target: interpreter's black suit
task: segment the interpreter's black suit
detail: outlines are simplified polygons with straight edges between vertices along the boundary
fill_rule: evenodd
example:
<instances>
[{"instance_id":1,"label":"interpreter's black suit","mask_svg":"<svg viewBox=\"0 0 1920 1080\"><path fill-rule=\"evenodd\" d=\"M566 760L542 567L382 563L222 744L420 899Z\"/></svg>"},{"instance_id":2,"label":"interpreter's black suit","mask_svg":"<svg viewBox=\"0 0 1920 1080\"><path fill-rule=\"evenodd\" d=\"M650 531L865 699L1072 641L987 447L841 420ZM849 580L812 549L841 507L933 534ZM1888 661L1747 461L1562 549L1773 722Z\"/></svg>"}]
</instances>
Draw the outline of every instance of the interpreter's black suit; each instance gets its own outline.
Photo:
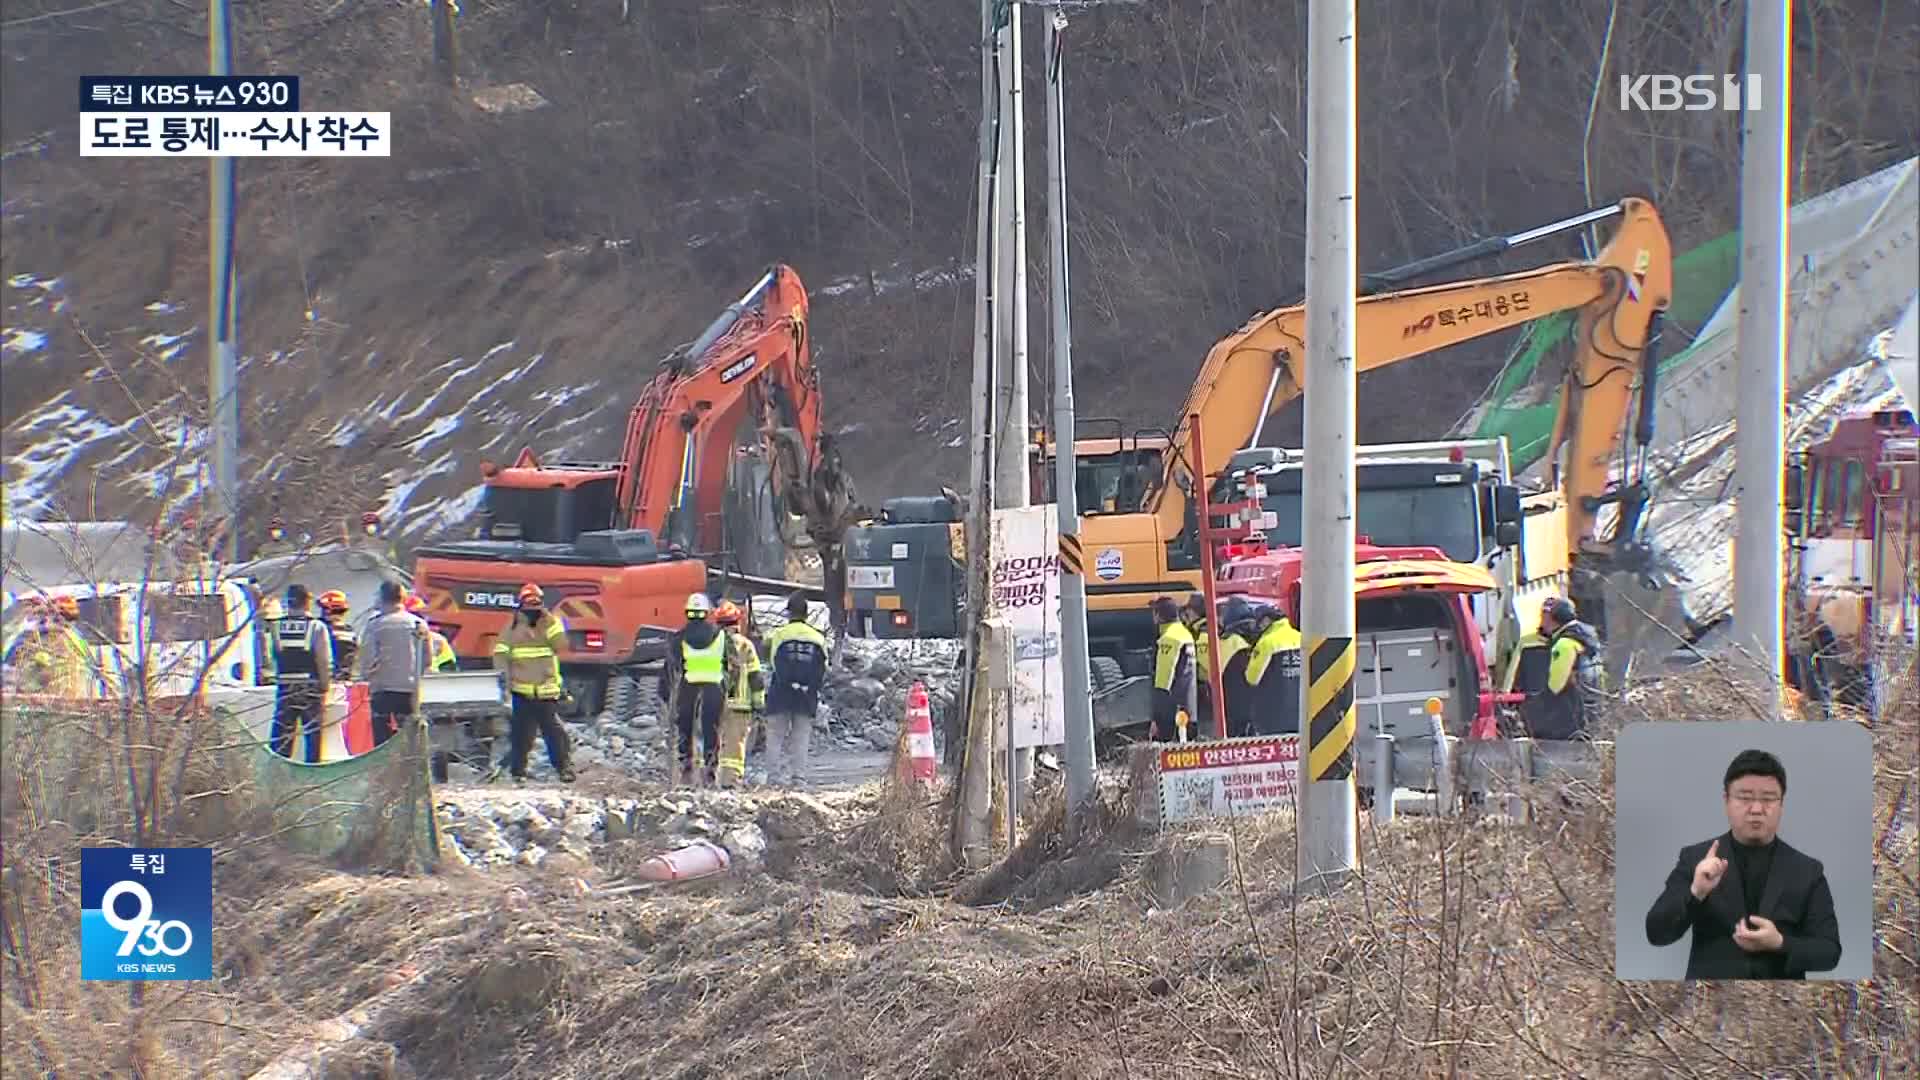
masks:
<instances>
[{"instance_id":1,"label":"interpreter's black suit","mask_svg":"<svg viewBox=\"0 0 1920 1080\"><path fill-rule=\"evenodd\" d=\"M1808 972L1827 972L1838 966L1842 949L1832 896L1821 862L1776 839L1771 865L1755 913L1772 921L1784 939L1779 951L1748 953L1731 938L1735 924L1748 915L1739 860L1730 858L1721 881L1703 902L1694 900L1690 891L1696 864L1705 856L1713 840L1683 847L1661 893L1646 914L1646 938L1652 946L1671 945L1692 929L1686 979L1804 979ZM1728 856L1735 841L1730 832L1717 837L1720 856Z\"/></svg>"}]
</instances>

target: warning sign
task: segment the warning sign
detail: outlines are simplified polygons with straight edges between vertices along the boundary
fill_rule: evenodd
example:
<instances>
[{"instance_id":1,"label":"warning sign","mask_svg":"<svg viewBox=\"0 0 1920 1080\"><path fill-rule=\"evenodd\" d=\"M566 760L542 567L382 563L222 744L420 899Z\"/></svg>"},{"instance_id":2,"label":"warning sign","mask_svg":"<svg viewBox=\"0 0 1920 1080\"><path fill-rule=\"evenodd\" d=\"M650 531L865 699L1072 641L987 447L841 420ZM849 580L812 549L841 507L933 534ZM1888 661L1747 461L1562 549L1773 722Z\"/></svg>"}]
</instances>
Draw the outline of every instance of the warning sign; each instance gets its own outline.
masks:
<instances>
[{"instance_id":1,"label":"warning sign","mask_svg":"<svg viewBox=\"0 0 1920 1080\"><path fill-rule=\"evenodd\" d=\"M1297 735L1251 737L1165 747L1159 752L1158 766L1162 823L1213 817L1256 815L1292 805L1299 778L1299 739Z\"/></svg>"}]
</instances>

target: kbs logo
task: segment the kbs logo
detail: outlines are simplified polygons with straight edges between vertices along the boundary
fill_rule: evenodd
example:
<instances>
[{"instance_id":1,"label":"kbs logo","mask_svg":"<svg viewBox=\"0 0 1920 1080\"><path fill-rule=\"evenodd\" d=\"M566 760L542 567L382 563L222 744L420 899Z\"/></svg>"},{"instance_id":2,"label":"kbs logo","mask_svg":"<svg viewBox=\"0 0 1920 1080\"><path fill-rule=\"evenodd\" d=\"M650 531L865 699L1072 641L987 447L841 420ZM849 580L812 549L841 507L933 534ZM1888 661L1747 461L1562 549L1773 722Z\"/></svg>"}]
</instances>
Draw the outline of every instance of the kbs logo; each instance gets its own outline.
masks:
<instances>
[{"instance_id":1,"label":"kbs logo","mask_svg":"<svg viewBox=\"0 0 1920 1080\"><path fill-rule=\"evenodd\" d=\"M211 980L211 848L83 848L81 852L81 979L86 980L131 981Z\"/></svg>"},{"instance_id":2,"label":"kbs logo","mask_svg":"<svg viewBox=\"0 0 1920 1080\"><path fill-rule=\"evenodd\" d=\"M519 605L517 593L512 591L503 591L499 592L480 590L466 590L461 593L461 606L468 608L497 609L517 609Z\"/></svg>"},{"instance_id":3,"label":"kbs logo","mask_svg":"<svg viewBox=\"0 0 1920 1080\"><path fill-rule=\"evenodd\" d=\"M1747 109L1758 112L1762 106L1762 79L1758 73L1743 76L1733 75L1658 75L1620 76L1619 107L1622 111L1741 111L1743 99Z\"/></svg>"}]
</instances>

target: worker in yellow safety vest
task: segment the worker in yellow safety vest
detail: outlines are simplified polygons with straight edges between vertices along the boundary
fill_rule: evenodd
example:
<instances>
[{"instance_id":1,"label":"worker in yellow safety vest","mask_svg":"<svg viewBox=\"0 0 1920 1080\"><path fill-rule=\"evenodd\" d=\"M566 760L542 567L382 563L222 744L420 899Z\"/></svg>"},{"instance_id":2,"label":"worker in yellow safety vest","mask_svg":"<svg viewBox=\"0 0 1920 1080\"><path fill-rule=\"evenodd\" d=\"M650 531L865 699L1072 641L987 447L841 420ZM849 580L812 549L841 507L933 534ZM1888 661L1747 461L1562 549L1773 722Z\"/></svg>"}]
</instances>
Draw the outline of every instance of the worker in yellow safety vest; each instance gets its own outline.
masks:
<instances>
[{"instance_id":1,"label":"worker in yellow safety vest","mask_svg":"<svg viewBox=\"0 0 1920 1080\"><path fill-rule=\"evenodd\" d=\"M1299 693L1301 636L1281 608L1270 606L1256 610L1251 617L1252 626L1257 633L1244 675L1245 683L1253 689L1250 734L1275 735L1293 734L1299 731Z\"/></svg>"},{"instance_id":2,"label":"worker in yellow safety vest","mask_svg":"<svg viewBox=\"0 0 1920 1080\"><path fill-rule=\"evenodd\" d=\"M426 601L418 593L410 593L406 601L405 611L421 619L425 628L430 672L448 672L456 669L457 659L446 636L437 629L427 616L429 609Z\"/></svg>"},{"instance_id":3,"label":"worker in yellow safety vest","mask_svg":"<svg viewBox=\"0 0 1920 1080\"><path fill-rule=\"evenodd\" d=\"M1183 714L1189 724L1197 709L1194 659L1195 647L1193 635L1181 617L1180 609L1170 597L1158 597L1149 606L1158 631L1156 643L1150 739L1154 741L1175 741L1180 739L1183 725L1179 722Z\"/></svg>"},{"instance_id":4,"label":"worker in yellow safety vest","mask_svg":"<svg viewBox=\"0 0 1920 1080\"><path fill-rule=\"evenodd\" d=\"M74 597L64 595L40 601L36 606L40 613L40 626L24 635L15 652L20 666L20 690L25 693L67 698L95 697L103 685L95 676L92 650L77 629L79 609Z\"/></svg>"},{"instance_id":5,"label":"worker in yellow safety vest","mask_svg":"<svg viewBox=\"0 0 1920 1080\"><path fill-rule=\"evenodd\" d=\"M690 594L684 609L687 624L670 638L660 679L660 692L675 720L678 738L674 783L692 783L697 775L710 785L715 782L719 755L719 722L724 705L727 643L726 636L713 618L713 605L704 593ZM701 772L695 774L695 734L699 735Z\"/></svg>"},{"instance_id":6,"label":"worker in yellow safety vest","mask_svg":"<svg viewBox=\"0 0 1920 1080\"><path fill-rule=\"evenodd\" d=\"M725 679L726 695L719 732L719 756L715 777L718 787L737 786L745 777L747 744L755 715L764 709L766 681L755 645L741 629L743 613L733 601L722 601L716 608L713 616L726 640Z\"/></svg>"},{"instance_id":7,"label":"worker in yellow safety vest","mask_svg":"<svg viewBox=\"0 0 1920 1080\"><path fill-rule=\"evenodd\" d=\"M549 761L563 783L574 782L568 735L557 717L557 706L569 697L561 679L558 651L565 643L566 629L560 617L545 608L542 590L536 583L526 583L518 592L519 609L508 629L498 637L492 653L495 668L506 677L511 698L510 753L507 766L517 783L527 780L527 760L536 728L543 737Z\"/></svg>"}]
</instances>

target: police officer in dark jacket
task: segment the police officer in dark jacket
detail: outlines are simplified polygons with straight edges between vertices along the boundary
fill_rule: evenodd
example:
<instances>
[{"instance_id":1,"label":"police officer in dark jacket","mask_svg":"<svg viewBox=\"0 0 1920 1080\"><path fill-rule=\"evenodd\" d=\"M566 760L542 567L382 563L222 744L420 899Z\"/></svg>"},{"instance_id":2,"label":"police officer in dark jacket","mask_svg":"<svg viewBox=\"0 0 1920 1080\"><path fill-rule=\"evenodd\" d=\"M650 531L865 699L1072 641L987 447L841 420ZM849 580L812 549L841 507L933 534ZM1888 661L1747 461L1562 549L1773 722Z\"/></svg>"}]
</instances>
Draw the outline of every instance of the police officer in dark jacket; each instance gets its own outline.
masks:
<instances>
[{"instance_id":1,"label":"police officer in dark jacket","mask_svg":"<svg viewBox=\"0 0 1920 1080\"><path fill-rule=\"evenodd\" d=\"M1583 736L1598 713L1602 700L1602 644L1594 628L1578 619L1575 605L1565 597L1548 600L1542 608L1541 631L1548 641L1549 665L1545 688L1527 701L1526 715L1533 738L1547 740L1569 740Z\"/></svg>"},{"instance_id":2,"label":"police officer in dark jacket","mask_svg":"<svg viewBox=\"0 0 1920 1080\"><path fill-rule=\"evenodd\" d=\"M305 762L319 763L325 698L331 686L333 665L332 636L326 623L310 611L311 596L306 586L297 583L288 585L284 595L285 614L273 621L271 637L277 693L269 744L274 752L291 759L295 726L304 732Z\"/></svg>"}]
</instances>

